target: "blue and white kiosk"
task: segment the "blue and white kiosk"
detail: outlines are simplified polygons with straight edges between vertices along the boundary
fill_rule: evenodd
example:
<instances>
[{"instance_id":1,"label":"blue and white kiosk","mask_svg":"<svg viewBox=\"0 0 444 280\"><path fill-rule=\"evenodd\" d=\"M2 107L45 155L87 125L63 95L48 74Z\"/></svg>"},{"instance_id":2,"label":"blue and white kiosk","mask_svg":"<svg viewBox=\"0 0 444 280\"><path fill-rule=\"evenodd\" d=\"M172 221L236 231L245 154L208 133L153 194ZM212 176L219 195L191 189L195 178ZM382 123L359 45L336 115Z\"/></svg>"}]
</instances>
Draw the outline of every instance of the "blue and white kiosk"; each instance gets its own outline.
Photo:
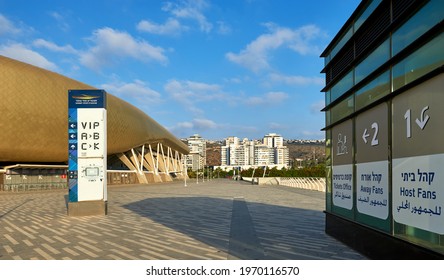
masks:
<instances>
[{"instance_id":1,"label":"blue and white kiosk","mask_svg":"<svg viewBox=\"0 0 444 280\"><path fill-rule=\"evenodd\" d=\"M68 204L68 216L104 215L107 215L107 178L106 174L107 166L107 131L106 92L103 90L69 90L68 95L68 152L69 156L68 171L68 183L69 187Z\"/></svg>"}]
</instances>

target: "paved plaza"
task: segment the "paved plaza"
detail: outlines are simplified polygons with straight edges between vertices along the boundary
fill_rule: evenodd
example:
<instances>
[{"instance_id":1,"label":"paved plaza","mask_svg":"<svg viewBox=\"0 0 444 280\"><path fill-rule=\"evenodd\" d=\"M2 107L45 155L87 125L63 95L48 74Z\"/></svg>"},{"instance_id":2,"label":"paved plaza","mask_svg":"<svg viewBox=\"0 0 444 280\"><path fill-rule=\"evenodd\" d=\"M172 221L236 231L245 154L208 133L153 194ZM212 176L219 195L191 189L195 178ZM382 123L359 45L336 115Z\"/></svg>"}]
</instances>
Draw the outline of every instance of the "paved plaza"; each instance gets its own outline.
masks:
<instances>
[{"instance_id":1,"label":"paved plaza","mask_svg":"<svg viewBox=\"0 0 444 280\"><path fill-rule=\"evenodd\" d=\"M85 260L95 259L108 260L114 259L125 260L234 260L239 259L310 260L367 259L333 238L325 234L324 193L281 186L259 186L240 181L220 179L205 182L187 181L186 188L183 182L176 182L146 185L109 186L108 191L108 216L68 217L66 211L67 190L39 191L12 193L0 193L0 260L66 259Z\"/></svg>"}]
</instances>

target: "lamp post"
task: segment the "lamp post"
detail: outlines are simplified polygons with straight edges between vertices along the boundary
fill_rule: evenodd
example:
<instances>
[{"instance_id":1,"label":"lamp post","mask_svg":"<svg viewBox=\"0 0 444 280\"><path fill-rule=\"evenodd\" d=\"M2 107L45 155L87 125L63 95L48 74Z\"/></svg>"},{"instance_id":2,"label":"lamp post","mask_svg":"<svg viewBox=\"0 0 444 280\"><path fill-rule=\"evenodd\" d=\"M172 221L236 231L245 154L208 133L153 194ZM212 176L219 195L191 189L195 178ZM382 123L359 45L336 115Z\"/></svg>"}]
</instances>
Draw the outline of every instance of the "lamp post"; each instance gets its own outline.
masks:
<instances>
[{"instance_id":1,"label":"lamp post","mask_svg":"<svg viewBox=\"0 0 444 280\"><path fill-rule=\"evenodd\" d=\"M198 184L199 175L200 163L200 157L199 159L200 155L199 154L198 161L198 166L196 174L196 184Z\"/></svg>"}]
</instances>

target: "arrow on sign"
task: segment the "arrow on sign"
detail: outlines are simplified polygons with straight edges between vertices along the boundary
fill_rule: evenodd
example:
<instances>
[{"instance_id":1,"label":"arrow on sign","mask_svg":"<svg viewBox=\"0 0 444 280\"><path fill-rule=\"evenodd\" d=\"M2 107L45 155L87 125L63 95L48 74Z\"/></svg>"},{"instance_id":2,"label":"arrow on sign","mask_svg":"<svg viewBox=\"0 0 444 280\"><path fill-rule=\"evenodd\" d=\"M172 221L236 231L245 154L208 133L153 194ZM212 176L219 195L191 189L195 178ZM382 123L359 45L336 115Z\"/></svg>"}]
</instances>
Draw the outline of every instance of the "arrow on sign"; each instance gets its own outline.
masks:
<instances>
[{"instance_id":1,"label":"arrow on sign","mask_svg":"<svg viewBox=\"0 0 444 280\"><path fill-rule=\"evenodd\" d=\"M362 134L362 138L365 144L367 144L367 137L368 137L371 135L367 133L367 127L364 131L363 136Z\"/></svg>"},{"instance_id":2,"label":"arrow on sign","mask_svg":"<svg viewBox=\"0 0 444 280\"><path fill-rule=\"evenodd\" d=\"M425 115L425 113L429 108L429 106L427 106L423 108L421 113L421 117L420 121L417 117L416 121L417 125L423 130L427 123L430 118L429 115Z\"/></svg>"}]
</instances>

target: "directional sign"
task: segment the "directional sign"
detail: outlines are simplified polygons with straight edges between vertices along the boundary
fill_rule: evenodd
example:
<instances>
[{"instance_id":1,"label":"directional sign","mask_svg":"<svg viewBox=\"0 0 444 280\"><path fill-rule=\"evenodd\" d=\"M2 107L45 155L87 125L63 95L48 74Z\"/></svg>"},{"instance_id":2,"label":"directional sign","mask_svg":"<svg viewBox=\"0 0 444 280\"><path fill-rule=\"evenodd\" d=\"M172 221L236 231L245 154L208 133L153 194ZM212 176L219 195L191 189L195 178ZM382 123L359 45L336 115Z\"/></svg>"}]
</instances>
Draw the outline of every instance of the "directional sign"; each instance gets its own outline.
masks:
<instances>
[{"instance_id":1,"label":"directional sign","mask_svg":"<svg viewBox=\"0 0 444 280\"><path fill-rule=\"evenodd\" d=\"M393 143L392 147L393 161L392 209L394 220L399 223L419 228L444 235L444 146L442 142L444 131L442 127L442 120L444 120L444 111L441 107L444 102L444 73L413 88L394 98L392 102L393 109L392 114L392 133Z\"/></svg>"},{"instance_id":2,"label":"directional sign","mask_svg":"<svg viewBox=\"0 0 444 280\"><path fill-rule=\"evenodd\" d=\"M353 136L353 130L352 121L350 120L335 126L332 130L332 150L333 154L332 179L333 203L336 206L350 210L352 209L353 205L353 152L352 148Z\"/></svg>"},{"instance_id":3,"label":"directional sign","mask_svg":"<svg viewBox=\"0 0 444 280\"><path fill-rule=\"evenodd\" d=\"M424 130L425 127L430 118L430 116L425 114L425 113L429 108L429 106L428 105L423 108L419 117L415 121L418 126L421 130ZM406 136L407 138L411 138L412 134L411 136L411 109L409 108L404 115L404 119L406 120Z\"/></svg>"},{"instance_id":4,"label":"directional sign","mask_svg":"<svg viewBox=\"0 0 444 280\"><path fill-rule=\"evenodd\" d=\"M106 201L106 159L107 155L106 138L106 93L102 90L72 90L67 94L69 95L68 122L68 148L69 170L68 174L69 190L69 203L75 203L81 201Z\"/></svg>"},{"instance_id":5,"label":"directional sign","mask_svg":"<svg viewBox=\"0 0 444 280\"><path fill-rule=\"evenodd\" d=\"M382 219L387 219L389 212L389 179L388 144L388 107L386 103L383 103L361 114L356 119L356 173L356 204L359 212L368 215Z\"/></svg>"},{"instance_id":6,"label":"directional sign","mask_svg":"<svg viewBox=\"0 0 444 280\"><path fill-rule=\"evenodd\" d=\"M378 135L379 130L379 126L377 122L373 122L375 123L372 123L371 127L373 130L371 141L371 146L375 146L379 144ZM365 144L369 143L368 142L368 138L370 135L367 128L365 128L363 134L362 133L362 138Z\"/></svg>"},{"instance_id":7,"label":"directional sign","mask_svg":"<svg viewBox=\"0 0 444 280\"><path fill-rule=\"evenodd\" d=\"M105 136L105 125L106 111L102 109L78 109L78 130L77 134L78 142L78 151L80 157L104 157L104 154L106 154L105 148L105 144L103 140Z\"/></svg>"},{"instance_id":8,"label":"directional sign","mask_svg":"<svg viewBox=\"0 0 444 280\"><path fill-rule=\"evenodd\" d=\"M420 119L418 119L417 117L416 122L422 131L424 129L427 123L430 118L429 115L425 115L425 113L429 108L429 106L425 106L422 110L421 112Z\"/></svg>"},{"instance_id":9,"label":"directional sign","mask_svg":"<svg viewBox=\"0 0 444 280\"><path fill-rule=\"evenodd\" d=\"M387 149L388 151L388 107L386 103L383 103L358 115L356 119L356 160L358 163L388 160Z\"/></svg>"}]
</instances>

